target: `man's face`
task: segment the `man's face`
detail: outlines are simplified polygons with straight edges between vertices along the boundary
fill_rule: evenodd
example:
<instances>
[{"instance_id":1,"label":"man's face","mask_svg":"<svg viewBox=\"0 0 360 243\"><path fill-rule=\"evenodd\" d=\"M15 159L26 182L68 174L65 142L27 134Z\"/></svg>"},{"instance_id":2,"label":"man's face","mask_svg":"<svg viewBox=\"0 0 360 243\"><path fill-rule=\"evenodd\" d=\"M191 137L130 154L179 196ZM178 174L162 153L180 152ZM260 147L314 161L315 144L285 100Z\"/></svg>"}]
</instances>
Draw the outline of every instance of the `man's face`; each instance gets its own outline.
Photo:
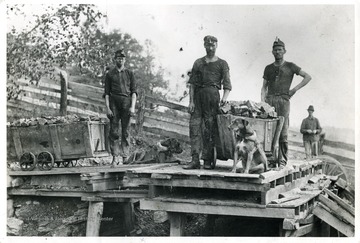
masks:
<instances>
[{"instance_id":1,"label":"man's face","mask_svg":"<svg viewBox=\"0 0 360 243\"><path fill-rule=\"evenodd\" d=\"M308 110L309 117L310 116L312 116L314 111L310 110Z\"/></svg>"},{"instance_id":2,"label":"man's face","mask_svg":"<svg viewBox=\"0 0 360 243\"><path fill-rule=\"evenodd\" d=\"M284 47L280 46L275 46L274 48L273 46L273 50L272 52L276 60L282 59L284 54L286 53L286 51Z\"/></svg>"},{"instance_id":3,"label":"man's face","mask_svg":"<svg viewBox=\"0 0 360 243\"><path fill-rule=\"evenodd\" d=\"M125 61L125 57L117 55L116 55L114 59L115 61L116 66L119 68L120 68L124 65Z\"/></svg>"},{"instance_id":4,"label":"man's face","mask_svg":"<svg viewBox=\"0 0 360 243\"><path fill-rule=\"evenodd\" d=\"M215 55L216 50L217 46L217 45L216 41L215 43L205 43L204 46L206 50L207 55L211 55L209 56Z\"/></svg>"}]
</instances>

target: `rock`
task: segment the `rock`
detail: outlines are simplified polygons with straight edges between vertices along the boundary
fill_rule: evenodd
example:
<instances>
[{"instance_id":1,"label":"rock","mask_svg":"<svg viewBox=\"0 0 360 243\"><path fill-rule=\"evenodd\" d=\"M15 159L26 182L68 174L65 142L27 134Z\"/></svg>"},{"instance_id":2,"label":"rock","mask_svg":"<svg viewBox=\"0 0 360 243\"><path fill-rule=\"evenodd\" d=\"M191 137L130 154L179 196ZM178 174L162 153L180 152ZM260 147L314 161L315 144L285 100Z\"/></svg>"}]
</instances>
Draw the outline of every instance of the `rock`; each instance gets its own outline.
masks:
<instances>
[{"instance_id":1,"label":"rock","mask_svg":"<svg viewBox=\"0 0 360 243\"><path fill-rule=\"evenodd\" d=\"M86 208L87 209L89 205L89 203L88 202L85 202L77 204L77 208L80 209L85 209Z\"/></svg>"},{"instance_id":2,"label":"rock","mask_svg":"<svg viewBox=\"0 0 360 243\"><path fill-rule=\"evenodd\" d=\"M7 202L7 217L10 218L14 216L15 208L14 210L13 199L8 199Z\"/></svg>"},{"instance_id":3,"label":"rock","mask_svg":"<svg viewBox=\"0 0 360 243\"><path fill-rule=\"evenodd\" d=\"M80 209L74 213L74 217L75 216L87 217L88 213L88 208L83 208L85 209Z\"/></svg>"},{"instance_id":4,"label":"rock","mask_svg":"<svg viewBox=\"0 0 360 243\"><path fill-rule=\"evenodd\" d=\"M29 205L33 202L30 201L26 201L26 205Z\"/></svg>"},{"instance_id":5,"label":"rock","mask_svg":"<svg viewBox=\"0 0 360 243\"><path fill-rule=\"evenodd\" d=\"M15 179L11 181L11 186L14 187L18 187L24 184L24 180L22 178L18 177L19 178L15 178Z\"/></svg>"},{"instance_id":6,"label":"rock","mask_svg":"<svg viewBox=\"0 0 360 243\"><path fill-rule=\"evenodd\" d=\"M24 223L24 221L13 217L7 219L7 235L10 236L20 236L21 234L21 230Z\"/></svg>"},{"instance_id":7,"label":"rock","mask_svg":"<svg viewBox=\"0 0 360 243\"><path fill-rule=\"evenodd\" d=\"M24 206L22 207L16 208L15 212L15 216L18 218L22 219L31 218L33 216L34 212L33 207L31 206Z\"/></svg>"},{"instance_id":8,"label":"rock","mask_svg":"<svg viewBox=\"0 0 360 243\"><path fill-rule=\"evenodd\" d=\"M52 231L52 229L48 227L40 226L39 228L38 226L38 230L37 228L39 236L41 236L45 235L51 231Z\"/></svg>"},{"instance_id":9,"label":"rock","mask_svg":"<svg viewBox=\"0 0 360 243\"><path fill-rule=\"evenodd\" d=\"M65 225L61 225L61 226L53 230L52 234L50 235L54 236L52 237L71 236L72 232L71 227Z\"/></svg>"},{"instance_id":10,"label":"rock","mask_svg":"<svg viewBox=\"0 0 360 243\"><path fill-rule=\"evenodd\" d=\"M41 203L38 201L33 201L34 206L35 205L39 205Z\"/></svg>"}]
</instances>

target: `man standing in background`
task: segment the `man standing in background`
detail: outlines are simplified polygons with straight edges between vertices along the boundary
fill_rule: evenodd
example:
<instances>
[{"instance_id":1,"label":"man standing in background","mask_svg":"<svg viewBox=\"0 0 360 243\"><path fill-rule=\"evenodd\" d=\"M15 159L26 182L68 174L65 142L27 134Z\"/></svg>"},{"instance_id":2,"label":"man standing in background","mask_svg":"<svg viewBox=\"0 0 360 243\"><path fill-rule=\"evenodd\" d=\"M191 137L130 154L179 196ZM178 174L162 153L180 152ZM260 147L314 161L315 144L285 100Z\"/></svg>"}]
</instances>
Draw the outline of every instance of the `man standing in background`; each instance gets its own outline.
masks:
<instances>
[{"instance_id":1,"label":"man standing in background","mask_svg":"<svg viewBox=\"0 0 360 243\"><path fill-rule=\"evenodd\" d=\"M115 52L114 61L116 66L106 74L105 83L105 99L107 110L107 115L110 120L110 128L109 141L111 153L113 157L112 161L112 165L120 163L119 156L122 156L122 160L125 161L129 155L129 137L128 128L130 121L130 117L135 114L135 107L137 96L137 84L133 72L125 68L126 55L123 49L122 49ZM120 119L121 121L121 145L119 148L119 129Z\"/></svg>"},{"instance_id":2,"label":"man standing in background","mask_svg":"<svg viewBox=\"0 0 360 243\"><path fill-rule=\"evenodd\" d=\"M307 118L303 119L301 126L300 132L303 134L303 141L305 149L306 157L306 159L311 159L313 155L314 157L318 156L319 147L318 146L319 141L320 137L320 133L322 132L322 129L318 120L318 119L313 116L314 108L311 104L307 110L309 114Z\"/></svg>"},{"instance_id":3,"label":"man standing in background","mask_svg":"<svg viewBox=\"0 0 360 243\"><path fill-rule=\"evenodd\" d=\"M187 169L200 169L200 162L201 142L203 145L203 149L204 169L213 169L211 165L214 161L215 133L217 128L216 117L219 112L219 105L225 104L230 91L232 87L230 82L229 67L226 61L215 55L218 44L217 38L213 36L205 36L204 41L204 45L206 52L206 56L198 59L194 63L189 81L190 87L189 96L190 100L189 107L189 113L191 114L189 127L190 131L191 150L192 162L182 168ZM222 86L224 90L223 95L220 102L220 96L219 91ZM204 131L202 135L202 123L204 126Z\"/></svg>"},{"instance_id":4,"label":"man standing in background","mask_svg":"<svg viewBox=\"0 0 360 243\"><path fill-rule=\"evenodd\" d=\"M265 67L263 78L263 84L261 92L261 101L265 102L274 107L278 115L285 118L283 127L280 135L279 144L280 149L279 154L279 159L280 167L287 165L288 155L288 144L287 140L289 124L290 104L290 98L300 89L310 82L311 78L312 77L295 64L284 60L284 54L286 53L285 44L279 39L277 37L273 45L272 53L274 56L275 62ZM292 89L290 89L293 80L294 74L299 75L304 78L299 84Z\"/></svg>"}]
</instances>

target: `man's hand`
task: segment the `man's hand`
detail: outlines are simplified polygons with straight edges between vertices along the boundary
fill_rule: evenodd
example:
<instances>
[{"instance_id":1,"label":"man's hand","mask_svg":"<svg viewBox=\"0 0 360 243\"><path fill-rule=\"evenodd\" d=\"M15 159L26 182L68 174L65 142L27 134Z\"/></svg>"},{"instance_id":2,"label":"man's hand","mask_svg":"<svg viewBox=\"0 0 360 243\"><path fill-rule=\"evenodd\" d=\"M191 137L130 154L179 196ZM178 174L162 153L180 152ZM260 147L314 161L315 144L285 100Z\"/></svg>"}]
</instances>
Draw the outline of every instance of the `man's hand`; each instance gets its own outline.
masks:
<instances>
[{"instance_id":1,"label":"man's hand","mask_svg":"<svg viewBox=\"0 0 360 243\"><path fill-rule=\"evenodd\" d=\"M110 120L114 115L111 109L109 108L107 108L107 116Z\"/></svg>"},{"instance_id":2,"label":"man's hand","mask_svg":"<svg viewBox=\"0 0 360 243\"><path fill-rule=\"evenodd\" d=\"M307 129L306 132L310 134L314 133L313 132L311 129Z\"/></svg>"},{"instance_id":3,"label":"man's hand","mask_svg":"<svg viewBox=\"0 0 360 243\"><path fill-rule=\"evenodd\" d=\"M130 116L132 117L136 116L135 109L136 108L132 107L130 109Z\"/></svg>"},{"instance_id":4,"label":"man's hand","mask_svg":"<svg viewBox=\"0 0 360 243\"><path fill-rule=\"evenodd\" d=\"M191 115L193 113L195 109L195 105L194 102L190 102L190 103L188 107L188 111Z\"/></svg>"},{"instance_id":5,"label":"man's hand","mask_svg":"<svg viewBox=\"0 0 360 243\"><path fill-rule=\"evenodd\" d=\"M226 100L222 99L220 102L220 106L224 106L227 102Z\"/></svg>"},{"instance_id":6,"label":"man's hand","mask_svg":"<svg viewBox=\"0 0 360 243\"><path fill-rule=\"evenodd\" d=\"M290 98L297 92L293 89L289 91L289 94Z\"/></svg>"}]
</instances>

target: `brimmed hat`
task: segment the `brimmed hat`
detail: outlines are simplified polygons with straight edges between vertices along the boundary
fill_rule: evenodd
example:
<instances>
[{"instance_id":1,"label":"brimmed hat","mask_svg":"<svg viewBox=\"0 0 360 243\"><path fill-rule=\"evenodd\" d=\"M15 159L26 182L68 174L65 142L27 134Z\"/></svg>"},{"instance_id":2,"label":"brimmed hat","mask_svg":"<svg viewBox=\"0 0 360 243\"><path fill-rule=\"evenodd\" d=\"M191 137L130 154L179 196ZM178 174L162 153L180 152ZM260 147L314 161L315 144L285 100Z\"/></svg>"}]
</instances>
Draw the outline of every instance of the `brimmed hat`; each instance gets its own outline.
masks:
<instances>
[{"instance_id":1,"label":"brimmed hat","mask_svg":"<svg viewBox=\"0 0 360 243\"><path fill-rule=\"evenodd\" d=\"M285 48L285 45L283 41L281 41L277 36L273 44L273 48L277 46L281 46Z\"/></svg>"},{"instance_id":2,"label":"brimmed hat","mask_svg":"<svg viewBox=\"0 0 360 243\"><path fill-rule=\"evenodd\" d=\"M310 111L314 111L314 109L313 105L310 105L307 110Z\"/></svg>"},{"instance_id":3,"label":"brimmed hat","mask_svg":"<svg viewBox=\"0 0 360 243\"><path fill-rule=\"evenodd\" d=\"M125 49L120 49L115 52L115 56L124 57L126 57L124 50Z\"/></svg>"},{"instance_id":4,"label":"brimmed hat","mask_svg":"<svg viewBox=\"0 0 360 243\"><path fill-rule=\"evenodd\" d=\"M213 44L218 42L217 38L213 36L209 35L208 35L204 37L204 43L207 44Z\"/></svg>"}]
</instances>

